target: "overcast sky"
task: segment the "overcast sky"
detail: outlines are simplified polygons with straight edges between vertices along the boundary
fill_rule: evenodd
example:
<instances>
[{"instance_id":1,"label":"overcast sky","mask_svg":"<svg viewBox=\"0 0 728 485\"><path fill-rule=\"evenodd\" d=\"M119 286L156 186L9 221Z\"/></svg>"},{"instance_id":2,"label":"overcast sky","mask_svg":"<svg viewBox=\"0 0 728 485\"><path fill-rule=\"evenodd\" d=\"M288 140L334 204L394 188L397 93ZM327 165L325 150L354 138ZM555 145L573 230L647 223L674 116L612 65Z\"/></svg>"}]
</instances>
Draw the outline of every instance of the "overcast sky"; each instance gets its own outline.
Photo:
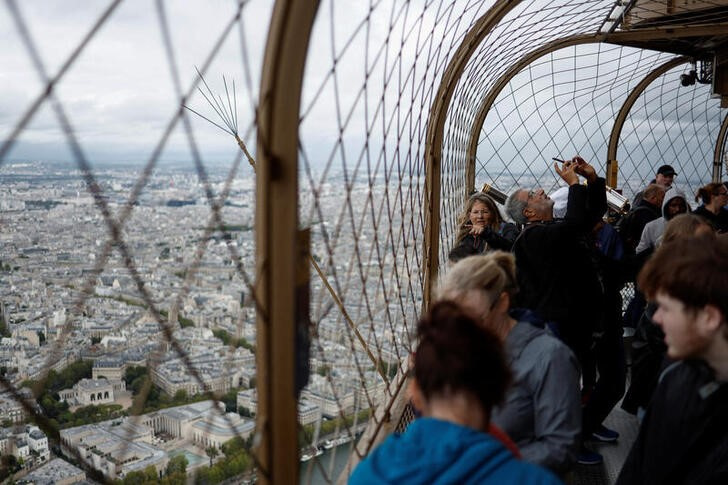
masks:
<instances>
[{"instance_id":1,"label":"overcast sky","mask_svg":"<svg viewBox=\"0 0 728 485\"><path fill-rule=\"evenodd\" d=\"M309 52L302 102L302 150L311 162L323 165L330 159L338 157L337 164L357 164L364 146L371 150L372 164L379 163L377 150L387 151L389 158L408 152L421 159L426 122L439 78L468 26L488 9L490 3L472 0L375 2L371 13L365 0L323 0L319 9ZM126 0L121 3L61 81L55 90L91 163L145 163L177 108L168 57L164 47L155 0ZM262 60L273 0L249 0L243 8L242 22L230 32L205 75L215 93L224 94L222 75L235 80L240 132L252 152L255 147L253 104L257 98ZM106 0L16 0L49 75L54 75L111 2ZM195 66L201 67L238 7L236 0L168 0L164 1L182 87L186 91L196 75ZM5 140L44 88L21 39L7 2L0 2L0 139ZM57 119L46 102L22 132L5 160L72 160ZM206 163L229 163L240 150L232 139L193 114L194 137ZM190 161L187 138L179 124L161 157L162 162ZM202 96L196 92L187 104L217 120ZM516 158L506 153L500 153L508 164ZM513 97L514 102L532 101L526 92L523 100ZM329 73L336 58L336 75ZM570 84L574 72L567 70ZM622 105L618 95L612 101Z\"/></svg>"},{"instance_id":2,"label":"overcast sky","mask_svg":"<svg viewBox=\"0 0 728 485\"><path fill-rule=\"evenodd\" d=\"M121 3L61 81L56 92L91 162L145 161L174 113L177 107L167 54L163 44L158 12L152 0L128 0ZM98 0L75 0L53 1L28 0L17 2L49 75L54 75L111 2ZM235 79L241 135L251 125L252 111L249 101L258 91L260 66L272 1L250 1L244 8L242 27L251 72L245 73L241 45L241 29L237 27L230 33L209 69L206 78L215 92L224 94L222 76ZM175 0L165 2L178 68L184 90L188 89L194 78L196 65L200 68L235 12L236 4L233 0ZM7 4L0 4L0 124L0 138L5 140L35 99L43 92L44 86L32 64ZM45 104L17 139L16 145L6 158L10 160L38 159L49 160L70 160L65 139L50 105ZM239 150L232 139L193 115L196 137L206 158L228 160ZM190 158L186 140L178 128L162 158L168 161ZM210 116L215 116L200 95L196 93L188 104ZM248 79L253 91L246 86Z\"/></svg>"}]
</instances>

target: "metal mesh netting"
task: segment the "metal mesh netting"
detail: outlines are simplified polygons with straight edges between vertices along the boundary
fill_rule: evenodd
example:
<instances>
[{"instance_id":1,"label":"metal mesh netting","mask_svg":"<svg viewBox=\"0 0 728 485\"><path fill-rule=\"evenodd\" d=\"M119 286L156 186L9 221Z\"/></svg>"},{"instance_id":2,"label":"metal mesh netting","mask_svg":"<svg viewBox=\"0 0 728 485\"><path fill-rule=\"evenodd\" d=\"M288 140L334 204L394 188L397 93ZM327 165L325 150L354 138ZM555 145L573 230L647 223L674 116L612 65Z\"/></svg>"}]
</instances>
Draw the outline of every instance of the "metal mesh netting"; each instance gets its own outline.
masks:
<instances>
[{"instance_id":1,"label":"metal mesh netting","mask_svg":"<svg viewBox=\"0 0 728 485\"><path fill-rule=\"evenodd\" d=\"M183 483L174 457L185 456L189 473L200 483L238 482L273 476L256 445L279 415L260 416L256 363L266 362L258 332L269 324L255 279L273 273L254 241L262 225L255 217L256 203L268 195L255 191L260 159L278 162L260 123L266 102L264 54L272 18L292 1L126 2L77 9L7 0L0 15L5 71L2 75L5 107L0 116L0 178L3 184L0 277L4 339L0 348L3 409L18 409L18 422L36 423L65 456L93 479ZM283 121L273 127L297 142L297 207L290 206L301 228L310 228L310 378L299 399L297 439L304 483L334 483L388 431L404 429L413 412L402 392L418 314L427 300L428 279L446 259L473 172L476 184L487 182L507 192L520 185L557 186L548 159L579 154L602 166L613 123L626 97L645 76L677 55L598 43L622 22L626 4L610 0L509 2L466 0L341 2L328 0L309 6L317 12L307 51L300 106L290 105L298 133L288 132ZM685 63L664 73L648 86L630 112L618 141L619 179L628 195L641 188L657 164L673 162L688 193L709 179L712 154L724 114L704 83L681 88L678 79L690 66ZM638 2L632 24L666 17L659 2ZM62 405L81 395L101 396L103 406ZM576 42L532 58L528 56L568 38ZM722 19L714 14L691 14L696 24ZM41 160L70 160L70 168L51 168ZM429 190L438 191L440 206L428 208ZM108 401L104 393L116 390L123 399ZM295 31L298 19L288 20L284 31ZM430 166L437 166L442 179L431 179ZM439 262L427 254L436 245Z\"/></svg>"},{"instance_id":2,"label":"metal mesh netting","mask_svg":"<svg viewBox=\"0 0 728 485\"><path fill-rule=\"evenodd\" d=\"M484 98L500 76L505 74L511 65L530 52L554 40L579 34L596 33L614 4L610 1L568 1L564 2L519 2L493 30L486 35L476 52L472 56L454 91L451 107L448 111L443 146L443 174L447 174L448 179L443 175L443 192L442 219L451 221L442 228L441 258L445 258L449 244L456 231L455 221L446 215L462 211L463 195L455 189L464 177L468 156L467 152L474 121ZM515 156L503 152L504 159L512 166ZM528 140L512 136L515 143L521 145ZM501 132L510 131L510 126L501 126ZM536 172L540 171L540 167L533 167ZM502 187L505 191L511 187ZM518 170L514 165L511 170Z\"/></svg>"},{"instance_id":3,"label":"metal mesh netting","mask_svg":"<svg viewBox=\"0 0 728 485\"><path fill-rule=\"evenodd\" d=\"M702 84L684 87L679 84L680 74L687 72L690 67L685 65L670 71L651 84L631 111L620 138L620 150L618 158L621 162L620 176L625 194L632 194L642 189L654 176L655 167L663 163L682 166L676 184L685 192L689 202L695 206L693 198L699 188L712 180L710 176L716 140L725 113L710 95L710 86Z\"/></svg>"},{"instance_id":4,"label":"metal mesh netting","mask_svg":"<svg viewBox=\"0 0 728 485\"><path fill-rule=\"evenodd\" d=\"M515 186L529 186L540 181L548 192L558 187L558 178L552 171L551 157L566 157L578 153L603 167L606 160L606 147L614 119L627 96L644 77L674 56L668 54L607 45L586 45L559 50L531 64L508 84L489 111L479 139L477 178L508 191ZM688 194L694 194L698 188L709 181L714 147L722 119L720 106L712 99L708 85L681 86L679 76L691 67L686 62L662 75L648 86L631 110L620 136L618 156L620 167L619 186L629 198L653 178L656 167L665 162L683 167L677 184ZM529 164L540 157L542 164Z\"/></svg>"},{"instance_id":5,"label":"metal mesh netting","mask_svg":"<svg viewBox=\"0 0 728 485\"><path fill-rule=\"evenodd\" d=\"M235 391L252 384L255 371L254 356L247 347L254 312L253 181L241 163L243 153L233 143L221 149L215 128L183 109L186 103L206 105L198 91L203 73L220 71L241 81L234 92L235 126L244 141L255 143L255 111L266 31L247 27L271 15L268 2L224 2L191 4L111 2L104 6L20 4L10 1L3 4L3 99L7 100L2 121L3 142L0 151L4 184L2 260L14 266L2 278L3 320L8 336L2 348L13 356L3 362L3 418L38 426L52 444L25 459L33 467L61 453L95 481L146 480L184 483L184 472L166 466L182 455L199 481L221 473L199 467L221 455L237 474L253 469L256 454L245 451L255 422L228 411L237 411ZM18 439L33 428L10 428ZM241 441L219 451L221 444L237 437ZM70 165L46 165L43 161L70 161ZM25 335L36 331L40 342Z\"/></svg>"},{"instance_id":6,"label":"metal mesh netting","mask_svg":"<svg viewBox=\"0 0 728 485\"><path fill-rule=\"evenodd\" d=\"M311 61L307 66L300 130L301 206L303 224L312 226L312 253L345 309L345 315L334 305L330 291L314 277L312 318L317 333L312 352L312 370L326 369L322 377L314 373L311 392L329 395L338 404L337 427L349 412L356 418L333 433L344 441L358 435L366 424L378 430L390 419L388 412L402 387L402 378L422 301L424 280L422 258L424 221L423 202L425 178L423 164L427 117L442 71L472 23L488 9L488 2L377 2L342 5L338 2L322 2L310 45ZM359 457L367 453L372 444L363 440L354 448L343 446L314 459L302 473L306 481L335 480L350 452ZM380 411L369 417L367 410L381 404Z\"/></svg>"}]
</instances>

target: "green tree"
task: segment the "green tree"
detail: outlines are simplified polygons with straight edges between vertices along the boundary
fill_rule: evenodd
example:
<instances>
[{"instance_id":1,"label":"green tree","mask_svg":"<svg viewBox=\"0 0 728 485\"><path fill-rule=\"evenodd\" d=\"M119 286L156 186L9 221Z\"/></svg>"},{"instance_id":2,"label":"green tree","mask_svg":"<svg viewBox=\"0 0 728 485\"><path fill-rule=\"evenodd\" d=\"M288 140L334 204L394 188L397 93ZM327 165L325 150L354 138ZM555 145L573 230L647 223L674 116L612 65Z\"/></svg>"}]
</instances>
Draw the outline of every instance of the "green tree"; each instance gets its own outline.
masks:
<instances>
[{"instance_id":1,"label":"green tree","mask_svg":"<svg viewBox=\"0 0 728 485\"><path fill-rule=\"evenodd\" d=\"M219 450L214 446L210 446L205 449L206 456L207 455L210 459L210 467L214 466L213 465L213 459L219 455Z\"/></svg>"},{"instance_id":2,"label":"green tree","mask_svg":"<svg viewBox=\"0 0 728 485\"><path fill-rule=\"evenodd\" d=\"M176 391L174 396L173 399L175 403L183 403L187 401L188 399L188 394L186 390L185 389L181 389L177 391Z\"/></svg>"},{"instance_id":3,"label":"green tree","mask_svg":"<svg viewBox=\"0 0 728 485\"><path fill-rule=\"evenodd\" d=\"M180 473L185 474L187 469L188 461L184 454L180 454L175 456L170 459L166 468L165 474L169 476L175 474Z\"/></svg>"},{"instance_id":4,"label":"green tree","mask_svg":"<svg viewBox=\"0 0 728 485\"><path fill-rule=\"evenodd\" d=\"M220 400L224 403L226 408L226 412L235 412L237 408L237 395L238 391L236 388L232 388L225 394L224 394Z\"/></svg>"},{"instance_id":5,"label":"green tree","mask_svg":"<svg viewBox=\"0 0 728 485\"><path fill-rule=\"evenodd\" d=\"M181 328L192 327L194 327L194 322L190 319L179 315L178 317L178 321L180 324Z\"/></svg>"},{"instance_id":6,"label":"green tree","mask_svg":"<svg viewBox=\"0 0 728 485\"><path fill-rule=\"evenodd\" d=\"M127 387L131 386L131 384L134 380L147 374L147 366L130 366L126 368L123 378L125 382Z\"/></svg>"}]
</instances>

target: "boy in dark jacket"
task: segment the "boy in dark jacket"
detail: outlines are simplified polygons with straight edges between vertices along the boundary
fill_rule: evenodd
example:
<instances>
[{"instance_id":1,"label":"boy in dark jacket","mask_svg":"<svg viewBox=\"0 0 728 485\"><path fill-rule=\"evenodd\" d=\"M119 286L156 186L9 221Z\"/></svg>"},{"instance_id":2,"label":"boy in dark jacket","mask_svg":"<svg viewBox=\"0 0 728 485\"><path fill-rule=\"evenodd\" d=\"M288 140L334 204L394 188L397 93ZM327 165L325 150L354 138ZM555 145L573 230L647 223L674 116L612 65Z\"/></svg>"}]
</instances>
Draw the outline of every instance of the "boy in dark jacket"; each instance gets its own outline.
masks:
<instances>
[{"instance_id":1,"label":"boy in dark jacket","mask_svg":"<svg viewBox=\"0 0 728 485\"><path fill-rule=\"evenodd\" d=\"M663 244L641 272L638 281L649 299L657 302L657 309L652 320L664 330L668 356L678 361L664 371L644 419L637 439L618 478L617 484L712 483L728 483L728 307L728 241L724 238L687 238Z\"/></svg>"}]
</instances>

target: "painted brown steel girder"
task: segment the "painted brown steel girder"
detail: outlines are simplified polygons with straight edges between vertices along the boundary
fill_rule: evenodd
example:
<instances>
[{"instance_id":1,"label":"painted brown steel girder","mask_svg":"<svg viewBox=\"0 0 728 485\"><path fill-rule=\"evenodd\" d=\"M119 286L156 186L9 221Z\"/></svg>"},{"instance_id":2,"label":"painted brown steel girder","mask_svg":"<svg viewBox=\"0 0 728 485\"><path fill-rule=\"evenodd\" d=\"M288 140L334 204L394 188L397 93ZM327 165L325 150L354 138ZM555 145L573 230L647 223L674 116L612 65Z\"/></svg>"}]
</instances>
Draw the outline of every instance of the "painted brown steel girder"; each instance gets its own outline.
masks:
<instances>
[{"instance_id":1,"label":"painted brown steel girder","mask_svg":"<svg viewBox=\"0 0 728 485\"><path fill-rule=\"evenodd\" d=\"M261 441L256 450L259 467L258 479L264 484L281 483L298 483L297 406L295 392L296 277L298 213L298 177L297 173L299 117L303 74L312 27L318 7L318 1L277 0L274 7L267 41L261 83L258 122L256 185L256 289L260 304L256 318L258 350L257 354L258 394L258 434Z\"/></svg>"}]
</instances>

